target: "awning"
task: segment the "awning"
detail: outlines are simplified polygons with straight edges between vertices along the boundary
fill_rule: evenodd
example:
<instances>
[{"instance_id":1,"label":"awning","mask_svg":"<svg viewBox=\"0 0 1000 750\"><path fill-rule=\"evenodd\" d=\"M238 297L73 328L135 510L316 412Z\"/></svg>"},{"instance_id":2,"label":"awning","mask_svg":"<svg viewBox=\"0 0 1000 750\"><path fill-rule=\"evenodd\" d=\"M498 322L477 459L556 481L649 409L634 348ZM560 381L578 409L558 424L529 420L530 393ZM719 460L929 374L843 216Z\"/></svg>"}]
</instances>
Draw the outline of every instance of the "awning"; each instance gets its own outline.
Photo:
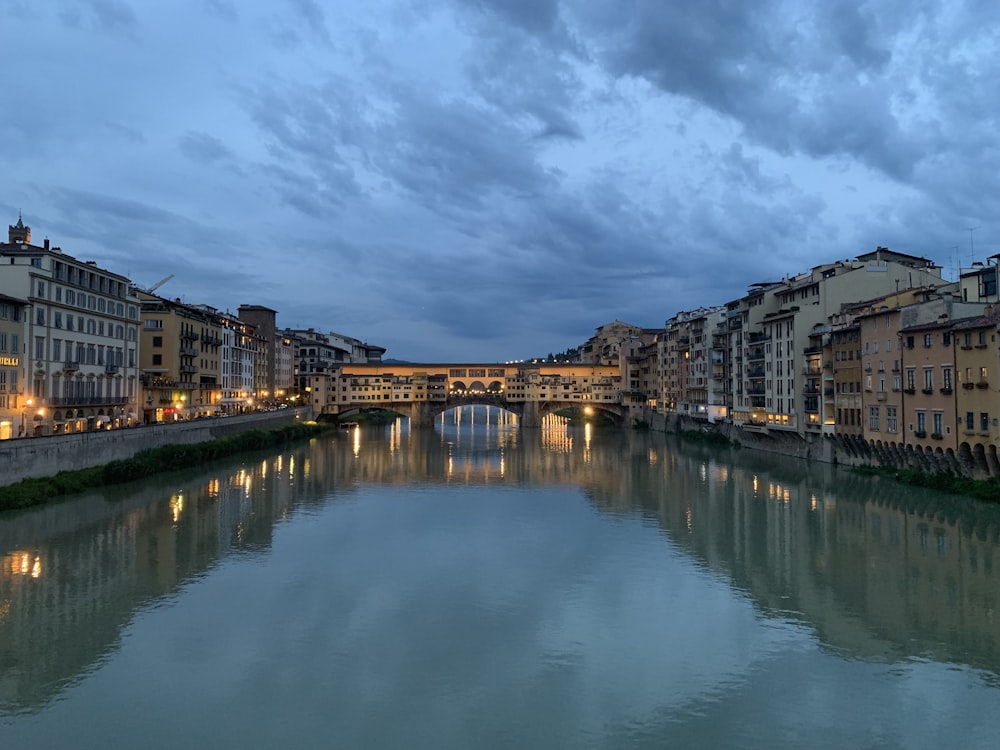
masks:
<instances>
[{"instance_id":1,"label":"awning","mask_svg":"<svg viewBox=\"0 0 1000 750\"><path fill-rule=\"evenodd\" d=\"M98 415L96 418L96 424L103 424L111 421L110 417L106 415Z\"/></svg>"}]
</instances>

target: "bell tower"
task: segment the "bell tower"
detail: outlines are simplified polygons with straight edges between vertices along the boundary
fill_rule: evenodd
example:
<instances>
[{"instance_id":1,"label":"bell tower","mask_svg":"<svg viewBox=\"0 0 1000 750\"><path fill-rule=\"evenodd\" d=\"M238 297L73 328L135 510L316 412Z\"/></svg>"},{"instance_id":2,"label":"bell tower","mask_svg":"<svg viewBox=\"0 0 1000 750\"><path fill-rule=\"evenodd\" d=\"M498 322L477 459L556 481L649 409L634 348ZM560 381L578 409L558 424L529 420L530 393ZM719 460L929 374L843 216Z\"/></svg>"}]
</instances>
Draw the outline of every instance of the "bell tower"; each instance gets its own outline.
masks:
<instances>
[{"instance_id":1,"label":"bell tower","mask_svg":"<svg viewBox=\"0 0 1000 750\"><path fill-rule=\"evenodd\" d=\"M9 244L30 244L31 238L31 231L30 227L24 225L20 212L17 225L9 225L8 240Z\"/></svg>"}]
</instances>

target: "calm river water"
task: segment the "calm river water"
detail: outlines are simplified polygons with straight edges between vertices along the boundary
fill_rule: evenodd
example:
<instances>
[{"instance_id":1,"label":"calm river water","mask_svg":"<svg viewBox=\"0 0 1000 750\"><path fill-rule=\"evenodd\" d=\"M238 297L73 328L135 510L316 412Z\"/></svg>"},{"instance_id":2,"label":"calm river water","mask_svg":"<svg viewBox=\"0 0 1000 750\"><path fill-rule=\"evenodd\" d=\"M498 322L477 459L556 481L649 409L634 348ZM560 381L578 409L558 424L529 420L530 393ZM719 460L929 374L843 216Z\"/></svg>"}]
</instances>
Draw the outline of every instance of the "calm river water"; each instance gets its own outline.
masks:
<instances>
[{"instance_id":1,"label":"calm river water","mask_svg":"<svg viewBox=\"0 0 1000 750\"><path fill-rule=\"evenodd\" d=\"M1000 514L996 507L954 500L798 460L677 443L671 435L575 429L554 421L539 430L518 430L479 413L426 430L409 430L404 423L343 432L283 451L202 467L0 520L0 748L932 748L997 748L1000 737Z\"/></svg>"}]
</instances>

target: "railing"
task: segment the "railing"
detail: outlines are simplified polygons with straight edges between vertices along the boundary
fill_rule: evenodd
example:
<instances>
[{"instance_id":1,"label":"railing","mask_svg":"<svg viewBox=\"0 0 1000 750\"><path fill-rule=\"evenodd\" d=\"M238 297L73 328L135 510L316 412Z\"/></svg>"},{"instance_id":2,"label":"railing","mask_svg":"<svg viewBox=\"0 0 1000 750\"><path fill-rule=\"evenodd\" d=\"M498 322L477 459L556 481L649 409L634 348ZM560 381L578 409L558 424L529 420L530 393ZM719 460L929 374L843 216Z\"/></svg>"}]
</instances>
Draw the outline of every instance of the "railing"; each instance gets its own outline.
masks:
<instances>
[{"instance_id":1,"label":"railing","mask_svg":"<svg viewBox=\"0 0 1000 750\"><path fill-rule=\"evenodd\" d=\"M74 371L79 370L80 364L79 360L66 360L64 363L64 369L68 371Z\"/></svg>"},{"instance_id":2,"label":"railing","mask_svg":"<svg viewBox=\"0 0 1000 750\"><path fill-rule=\"evenodd\" d=\"M116 374L119 370L119 366L115 364L106 364L104 368L106 374Z\"/></svg>"},{"instance_id":3,"label":"railing","mask_svg":"<svg viewBox=\"0 0 1000 750\"><path fill-rule=\"evenodd\" d=\"M196 340L200 337L193 331L186 330L181 332L180 337L183 340Z\"/></svg>"},{"instance_id":4,"label":"railing","mask_svg":"<svg viewBox=\"0 0 1000 750\"><path fill-rule=\"evenodd\" d=\"M49 399L49 405L53 407L87 406L108 405L123 405L127 403L127 397L106 397L86 396L82 397L70 396L56 397Z\"/></svg>"}]
</instances>

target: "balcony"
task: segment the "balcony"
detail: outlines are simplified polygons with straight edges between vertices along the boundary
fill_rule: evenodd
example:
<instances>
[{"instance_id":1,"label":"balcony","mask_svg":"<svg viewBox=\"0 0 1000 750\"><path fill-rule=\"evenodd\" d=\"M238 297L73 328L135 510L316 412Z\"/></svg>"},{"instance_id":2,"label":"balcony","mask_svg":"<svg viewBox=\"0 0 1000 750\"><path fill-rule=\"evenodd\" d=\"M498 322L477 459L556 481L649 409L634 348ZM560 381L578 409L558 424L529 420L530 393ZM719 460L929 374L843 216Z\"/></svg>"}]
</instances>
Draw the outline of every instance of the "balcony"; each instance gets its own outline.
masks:
<instances>
[{"instance_id":1,"label":"balcony","mask_svg":"<svg viewBox=\"0 0 1000 750\"><path fill-rule=\"evenodd\" d=\"M115 364L107 364L103 367L106 374L116 374L119 370L119 366Z\"/></svg>"},{"instance_id":2,"label":"balcony","mask_svg":"<svg viewBox=\"0 0 1000 750\"><path fill-rule=\"evenodd\" d=\"M198 334L191 330L186 330L181 332L180 337L183 340L198 340Z\"/></svg>"},{"instance_id":3,"label":"balcony","mask_svg":"<svg viewBox=\"0 0 1000 750\"><path fill-rule=\"evenodd\" d=\"M988 381L983 380L976 383L975 382L975 387L978 389L985 389L989 388L989 384Z\"/></svg>"},{"instance_id":4,"label":"balcony","mask_svg":"<svg viewBox=\"0 0 1000 750\"><path fill-rule=\"evenodd\" d=\"M197 372L198 368L193 365L182 365L179 369L180 372L184 374L192 374Z\"/></svg>"},{"instance_id":5,"label":"balcony","mask_svg":"<svg viewBox=\"0 0 1000 750\"><path fill-rule=\"evenodd\" d=\"M187 357L193 357L198 356L198 352L195 348L191 347L181 347L179 351L180 356Z\"/></svg>"},{"instance_id":6,"label":"balcony","mask_svg":"<svg viewBox=\"0 0 1000 750\"><path fill-rule=\"evenodd\" d=\"M113 397L109 396L105 397L87 396L67 396L63 397L55 397L49 399L49 405L53 407L103 406L106 405L124 405L128 402L126 397Z\"/></svg>"},{"instance_id":7,"label":"balcony","mask_svg":"<svg viewBox=\"0 0 1000 750\"><path fill-rule=\"evenodd\" d=\"M953 393L953 388L950 386L946 386L939 389L940 394L949 395Z\"/></svg>"},{"instance_id":8,"label":"balcony","mask_svg":"<svg viewBox=\"0 0 1000 750\"><path fill-rule=\"evenodd\" d=\"M887 392L883 391L880 391L876 393L876 397L877 401L886 401L887 399Z\"/></svg>"},{"instance_id":9,"label":"balcony","mask_svg":"<svg viewBox=\"0 0 1000 750\"><path fill-rule=\"evenodd\" d=\"M926 387L920 390L925 395L930 395L934 393L934 389Z\"/></svg>"},{"instance_id":10,"label":"balcony","mask_svg":"<svg viewBox=\"0 0 1000 750\"><path fill-rule=\"evenodd\" d=\"M80 364L79 360L66 360L64 362L63 369L67 371L75 371L79 370Z\"/></svg>"}]
</instances>

